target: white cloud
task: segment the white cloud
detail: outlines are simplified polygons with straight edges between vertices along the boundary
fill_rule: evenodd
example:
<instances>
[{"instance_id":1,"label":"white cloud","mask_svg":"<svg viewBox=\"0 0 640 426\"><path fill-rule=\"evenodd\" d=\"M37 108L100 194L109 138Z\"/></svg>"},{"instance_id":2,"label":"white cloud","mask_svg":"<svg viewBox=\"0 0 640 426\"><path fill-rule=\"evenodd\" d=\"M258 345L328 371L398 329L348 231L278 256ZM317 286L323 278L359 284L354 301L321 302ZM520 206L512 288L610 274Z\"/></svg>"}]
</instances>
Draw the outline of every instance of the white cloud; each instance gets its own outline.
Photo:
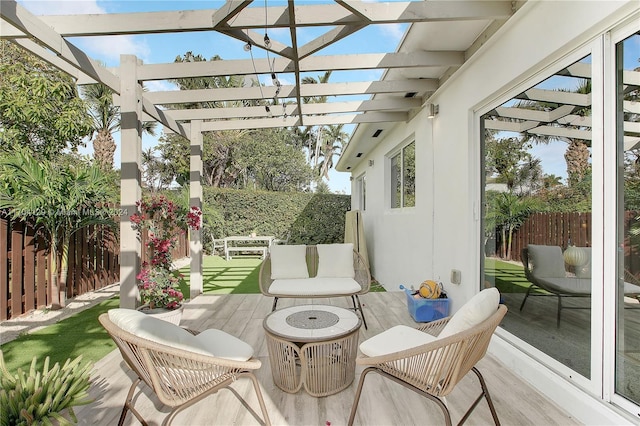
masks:
<instances>
[{"instance_id":1,"label":"white cloud","mask_svg":"<svg viewBox=\"0 0 640 426\"><path fill-rule=\"evenodd\" d=\"M98 14L105 13L105 9L97 5L97 0L62 0L22 0L18 2L29 11L36 15L61 15L84 14Z\"/></svg>"},{"instance_id":2,"label":"white cloud","mask_svg":"<svg viewBox=\"0 0 640 426\"><path fill-rule=\"evenodd\" d=\"M400 42L405 32L405 25L401 24L380 24L379 27L381 32L395 41L396 44Z\"/></svg>"},{"instance_id":3,"label":"white cloud","mask_svg":"<svg viewBox=\"0 0 640 426\"><path fill-rule=\"evenodd\" d=\"M71 41L92 57L102 61L111 66L119 64L120 54L130 54L135 55L146 62L151 52L151 50L145 40L139 36L121 35L116 35L112 36L102 36L77 38Z\"/></svg>"},{"instance_id":4,"label":"white cloud","mask_svg":"<svg viewBox=\"0 0 640 426\"><path fill-rule=\"evenodd\" d=\"M168 91L178 90L178 86L175 84L165 80L159 80L155 81L145 81L144 86L149 92Z\"/></svg>"}]
</instances>

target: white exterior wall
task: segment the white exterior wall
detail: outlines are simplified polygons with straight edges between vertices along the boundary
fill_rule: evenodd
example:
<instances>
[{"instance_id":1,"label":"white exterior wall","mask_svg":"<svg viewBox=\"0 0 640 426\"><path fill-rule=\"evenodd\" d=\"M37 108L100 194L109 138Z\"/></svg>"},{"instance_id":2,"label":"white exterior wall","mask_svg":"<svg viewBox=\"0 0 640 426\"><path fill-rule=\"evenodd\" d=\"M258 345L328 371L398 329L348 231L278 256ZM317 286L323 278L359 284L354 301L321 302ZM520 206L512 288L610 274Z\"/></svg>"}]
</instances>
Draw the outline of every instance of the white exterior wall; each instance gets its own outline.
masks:
<instances>
[{"instance_id":1,"label":"white exterior wall","mask_svg":"<svg viewBox=\"0 0 640 426\"><path fill-rule=\"evenodd\" d=\"M439 105L439 114L431 121L424 110L408 123L395 126L353 173L354 178L367 172L367 206L364 217L373 275L389 290L396 290L399 283L417 284L425 279L440 278L452 299L452 310L456 310L480 288L480 138L477 112L484 113L488 106L494 107L525 88L520 86L554 63L613 27L639 8L638 1L530 1L457 73L443 85L429 101ZM559 404L572 411L578 420L587 424L627 424L628 420L609 410L608 405L596 404L579 391L508 344L494 345L494 351L507 365L523 375L544 392L559 398ZM391 211L388 205L389 193L385 155L413 133L416 141L416 207L402 212ZM462 270L462 283L458 286L449 282L451 268ZM367 167L369 158L374 160L374 167Z\"/></svg>"}]
</instances>

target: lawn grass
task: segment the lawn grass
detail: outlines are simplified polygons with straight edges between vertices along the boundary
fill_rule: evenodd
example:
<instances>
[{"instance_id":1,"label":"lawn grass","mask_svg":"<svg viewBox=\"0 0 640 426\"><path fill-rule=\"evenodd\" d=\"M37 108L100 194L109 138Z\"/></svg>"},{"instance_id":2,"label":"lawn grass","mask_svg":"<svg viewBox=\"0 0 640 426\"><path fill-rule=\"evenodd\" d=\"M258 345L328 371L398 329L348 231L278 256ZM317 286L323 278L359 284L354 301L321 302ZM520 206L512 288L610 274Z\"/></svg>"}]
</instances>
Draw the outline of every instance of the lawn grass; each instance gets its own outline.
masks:
<instances>
[{"instance_id":1,"label":"lawn grass","mask_svg":"<svg viewBox=\"0 0 640 426\"><path fill-rule=\"evenodd\" d=\"M495 286L503 293L525 293L531 284L526 278L523 266L503 261L493 258L485 258L485 279L489 281L495 280Z\"/></svg>"},{"instance_id":2,"label":"lawn grass","mask_svg":"<svg viewBox=\"0 0 640 426\"><path fill-rule=\"evenodd\" d=\"M19 368L28 371L32 359L35 355L38 360L37 364L41 369L46 356L50 356L50 367L57 361L62 365L69 358L75 358L81 354L83 358L83 364L88 361L95 362L101 359L116 347L112 340L98 321L99 315L119 306L119 298L113 298L42 329L31 333L24 333L16 339L0 346L9 372L14 372Z\"/></svg>"},{"instance_id":3,"label":"lawn grass","mask_svg":"<svg viewBox=\"0 0 640 426\"><path fill-rule=\"evenodd\" d=\"M20 368L28 370L33 356L37 356L39 368L43 365L46 356L50 357L51 365L56 362L64 363L67 358L74 358L82 354L84 362L90 361L96 362L115 349L115 345L97 319L100 314L119 306L119 298L113 298L38 331L22 335L14 341L8 342L0 346L8 369L13 372ZM237 258L227 261L218 256L204 256L203 261L203 285L205 294L259 294L259 271L262 260L257 258ZM182 293L189 296L189 275L190 267L186 266L178 270L184 275L185 281L181 286ZM376 282L372 282L371 291L385 291L383 287Z\"/></svg>"}]
</instances>

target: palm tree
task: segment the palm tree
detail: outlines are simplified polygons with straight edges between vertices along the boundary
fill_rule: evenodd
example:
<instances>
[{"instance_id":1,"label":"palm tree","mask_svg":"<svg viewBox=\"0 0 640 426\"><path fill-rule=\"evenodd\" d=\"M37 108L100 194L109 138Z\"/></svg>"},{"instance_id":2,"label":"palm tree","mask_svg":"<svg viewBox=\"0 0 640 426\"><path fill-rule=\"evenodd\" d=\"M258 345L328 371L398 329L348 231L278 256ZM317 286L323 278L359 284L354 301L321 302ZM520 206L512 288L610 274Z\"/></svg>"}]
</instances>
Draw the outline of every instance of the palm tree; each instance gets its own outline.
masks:
<instances>
[{"instance_id":1,"label":"palm tree","mask_svg":"<svg viewBox=\"0 0 640 426\"><path fill-rule=\"evenodd\" d=\"M310 136L308 138L309 147L308 145L309 153L309 162L314 161L313 167L316 168L320 160L321 147L323 138L324 126L320 126L316 129L312 131L312 126L307 126L305 133ZM323 84L328 82L331 75L332 71L326 71L323 75L319 75L317 78L306 76L301 81L302 84ZM326 103L327 99L327 96L318 96L316 97L303 97L303 103Z\"/></svg>"},{"instance_id":2,"label":"palm tree","mask_svg":"<svg viewBox=\"0 0 640 426\"><path fill-rule=\"evenodd\" d=\"M511 248L513 232L519 227L530 214L532 205L530 199L526 198L522 198L510 192L504 192L498 194L492 201L487 214L486 223L494 224L501 229L502 239L502 257L511 260Z\"/></svg>"},{"instance_id":3,"label":"palm tree","mask_svg":"<svg viewBox=\"0 0 640 426\"><path fill-rule=\"evenodd\" d=\"M113 91L105 85L99 83L90 85L83 86L82 92L84 100L89 104L89 112L92 118L95 135L93 142L94 152L94 159L103 170L107 171L113 169L113 162L116 146L112 134L120 129L120 121L119 108L113 104ZM155 135L156 122L143 122L142 131L151 135Z\"/></svg>"},{"instance_id":4,"label":"palm tree","mask_svg":"<svg viewBox=\"0 0 640 426\"><path fill-rule=\"evenodd\" d=\"M52 306L56 308L65 306L65 301L70 240L74 233L89 225L107 225L115 228L115 224L105 203L113 195L109 177L96 165L79 164L55 165L49 162L38 162L31 153L17 151L0 158L0 209L5 209L12 219L24 219L43 233L51 251L49 271L52 294Z\"/></svg>"},{"instance_id":5,"label":"palm tree","mask_svg":"<svg viewBox=\"0 0 640 426\"><path fill-rule=\"evenodd\" d=\"M348 134L343 131L343 124L331 125L326 127L322 141L322 146L320 150L320 153L323 159L318 166L318 174L320 178L324 177L329 180L328 172L333 166L333 159L335 155L339 155L342 149L345 145L348 139Z\"/></svg>"}]
</instances>

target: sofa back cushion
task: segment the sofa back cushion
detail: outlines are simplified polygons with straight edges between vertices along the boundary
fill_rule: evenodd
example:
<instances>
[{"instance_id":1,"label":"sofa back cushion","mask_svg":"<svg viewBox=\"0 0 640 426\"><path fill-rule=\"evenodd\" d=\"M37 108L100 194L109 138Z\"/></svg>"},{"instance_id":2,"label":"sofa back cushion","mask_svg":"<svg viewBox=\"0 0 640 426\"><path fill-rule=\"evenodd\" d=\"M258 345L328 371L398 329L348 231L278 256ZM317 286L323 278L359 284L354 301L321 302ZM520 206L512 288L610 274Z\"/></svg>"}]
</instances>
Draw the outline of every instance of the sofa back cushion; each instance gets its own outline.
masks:
<instances>
[{"instance_id":1,"label":"sofa back cushion","mask_svg":"<svg viewBox=\"0 0 640 426\"><path fill-rule=\"evenodd\" d=\"M270 248L271 268L271 279L292 279L309 278L309 274L306 261L306 245L274 245Z\"/></svg>"},{"instance_id":2,"label":"sofa back cushion","mask_svg":"<svg viewBox=\"0 0 640 426\"><path fill-rule=\"evenodd\" d=\"M529 244L528 247L529 259L532 273L535 277L544 278L564 278L566 275L565 270L563 253L559 246L538 245Z\"/></svg>"},{"instance_id":3,"label":"sofa back cushion","mask_svg":"<svg viewBox=\"0 0 640 426\"><path fill-rule=\"evenodd\" d=\"M343 244L317 244L318 260L317 278L355 278L353 244L351 243L345 243Z\"/></svg>"}]
</instances>

